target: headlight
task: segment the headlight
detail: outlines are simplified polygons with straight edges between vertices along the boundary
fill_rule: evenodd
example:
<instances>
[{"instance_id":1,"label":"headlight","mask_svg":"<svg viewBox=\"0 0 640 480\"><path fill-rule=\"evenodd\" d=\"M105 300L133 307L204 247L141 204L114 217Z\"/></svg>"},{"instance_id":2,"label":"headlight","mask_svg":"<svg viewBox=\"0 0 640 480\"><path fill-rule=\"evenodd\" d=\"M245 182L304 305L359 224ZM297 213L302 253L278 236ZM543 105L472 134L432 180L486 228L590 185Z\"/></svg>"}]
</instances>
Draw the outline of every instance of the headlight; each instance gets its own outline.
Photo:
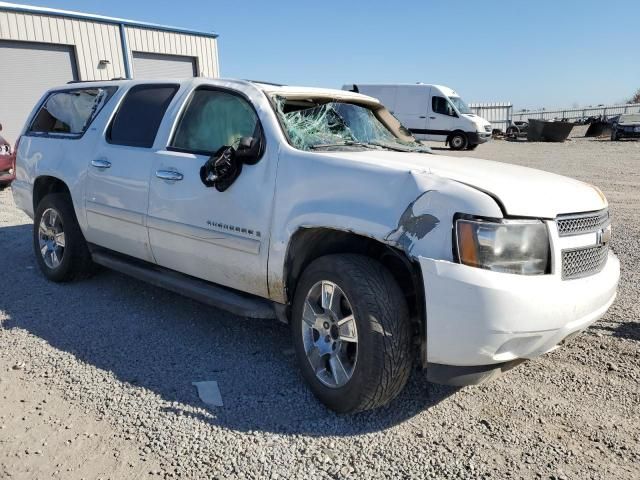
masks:
<instances>
[{"instance_id":1,"label":"headlight","mask_svg":"<svg viewBox=\"0 0 640 480\"><path fill-rule=\"evenodd\" d=\"M460 263L498 272L532 275L548 273L549 267L549 241L547 227L543 222L532 220L476 220L458 219L456 223L457 252Z\"/></svg>"}]
</instances>

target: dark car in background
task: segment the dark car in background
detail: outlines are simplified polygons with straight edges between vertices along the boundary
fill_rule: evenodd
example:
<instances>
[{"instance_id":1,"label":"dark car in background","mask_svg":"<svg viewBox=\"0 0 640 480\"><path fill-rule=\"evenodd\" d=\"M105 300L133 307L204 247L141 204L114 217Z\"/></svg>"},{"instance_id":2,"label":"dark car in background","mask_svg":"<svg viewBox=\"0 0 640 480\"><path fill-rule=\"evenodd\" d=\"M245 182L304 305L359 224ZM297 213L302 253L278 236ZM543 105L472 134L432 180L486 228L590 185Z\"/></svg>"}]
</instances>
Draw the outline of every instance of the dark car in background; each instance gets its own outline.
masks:
<instances>
[{"instance_id":1,"label":"dark car in background","mask_svg":"<svg viewBox=\"0 0 640 480\"><path fill-rule=\"evenodd\" d=\"M613 122L611 132L611 140L616 141L625 138L640 138L640 113L635 114L625 114L621 115Z\"/></svg>"},{"instance_id":2,"label":"dark car in background","mask_svg":"<svg viewBox=\"0 0 640 480\"><path fill-rule=\"evenodd\" d=\"M11 146L0 134L0 191L8 187L15 178L15 153L12 151ZM0 131L2 130L2 126L0 123Z\"/></svg>"}]
</instances>

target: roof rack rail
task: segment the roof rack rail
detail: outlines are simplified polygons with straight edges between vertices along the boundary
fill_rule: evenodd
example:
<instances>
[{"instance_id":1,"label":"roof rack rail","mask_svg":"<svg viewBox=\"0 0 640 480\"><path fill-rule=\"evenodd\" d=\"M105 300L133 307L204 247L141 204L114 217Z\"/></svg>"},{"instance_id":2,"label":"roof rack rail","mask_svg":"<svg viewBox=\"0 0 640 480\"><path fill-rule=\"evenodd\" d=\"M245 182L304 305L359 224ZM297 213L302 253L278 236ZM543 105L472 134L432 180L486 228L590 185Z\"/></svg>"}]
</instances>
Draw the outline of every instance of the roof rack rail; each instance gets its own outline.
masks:
<instances>
[{"instance_id":1,"label":"roof rack rail","mask_svg":"<svg viewBox=\"0 0 640 480\"><path fill-rule=\"evenodd\" d=\"M71 84L84 83L96 82L98 80L71 80L73 81L68 81L67 84Z\"/></svg>"},{"instance_id":2,"label":"roof rack rail","mask_svg":"<svg viewBox=\"0 0 640 480\"><path fill-rule=\"evenodd\" d=\"M121 77L115 77L108 80L76 80L68 81L67 84L89 83L103 82L108 81L114 81L127 80L127 78Z\"/></svg>"},{"instance_id":3,"label":"roof rack rail","mask_svg":"<svg viewBox=\"0 0 640 480\"><path fill-rule=\"evenodd\" d=\"M253 83L257 83L274 86L285 86L287 85L271 82L258 80L246 79L246 81Z\"/></svg>"}]
</instances>

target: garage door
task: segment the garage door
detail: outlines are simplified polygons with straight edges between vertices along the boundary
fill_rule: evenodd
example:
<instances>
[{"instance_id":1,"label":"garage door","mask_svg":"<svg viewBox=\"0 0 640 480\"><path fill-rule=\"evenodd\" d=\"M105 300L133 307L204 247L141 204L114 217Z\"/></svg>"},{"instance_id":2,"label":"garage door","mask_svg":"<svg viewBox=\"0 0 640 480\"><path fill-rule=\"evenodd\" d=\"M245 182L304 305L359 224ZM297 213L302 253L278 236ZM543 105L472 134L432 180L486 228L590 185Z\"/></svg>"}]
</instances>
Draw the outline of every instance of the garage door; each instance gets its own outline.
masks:
<instances>
[{"instance_id":1,"label":"garage door","mask_svg":"<svg viewBox=\"0 0 640 480\"><path fill-rule=\"evenodd\" d=\"M0 40L0 63L2 67L0 71L0 122L3 126L2 136L13 145L20 132L28 115L44 92L48 89L77 79L76 64L73 50L71 46L5 41Z\"/></svg>"},{"instance_id":2,"label":"garage door","mask_svg":"<svg viewBox=\"0 0 640 480\"><path fill-rule=\"evenodd\" d=\"M196 64L196 59L193 57L133 52L133 73L135 78L139 79L182 78L193 77L197 75Z\"/></svg>"}]
</instances>

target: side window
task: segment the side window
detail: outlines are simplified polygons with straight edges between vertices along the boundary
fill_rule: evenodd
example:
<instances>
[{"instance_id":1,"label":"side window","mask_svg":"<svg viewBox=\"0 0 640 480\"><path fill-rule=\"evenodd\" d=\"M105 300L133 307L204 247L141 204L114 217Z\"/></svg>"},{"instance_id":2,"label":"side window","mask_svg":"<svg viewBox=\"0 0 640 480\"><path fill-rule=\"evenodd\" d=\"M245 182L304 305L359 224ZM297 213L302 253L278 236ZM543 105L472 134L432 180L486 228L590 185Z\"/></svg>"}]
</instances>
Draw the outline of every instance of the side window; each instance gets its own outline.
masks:
<instances>
[{"instance_id":1,"label":"side window","mask_svg":"<svg viewBox=\"0 0 640 480\"><path fill-rule=\"evenodd\" d=\"M207 89L200 89L195 91L178 124L170 147L191 152L209 154L213 153L223 146L232 146L237 148L241 137L251 137L258 138L260 129L258 118L252 106L242 97L223 91Z\"/></svg>"},{"instance_id":2,"label":"side window","mask_svg":"<svg viewBox=\"0 0 640 480\"><path fill-rule=\"evenodd\" d=\"M120 145L147 148L152 147L160 124L170 103L178 89L178 85L139 85L131 88L127 93L115 116L107 133L107 139L109 143Z\"/></svg>"},{"instance_id":3,"label":"side window","mask_svg":"<svg viewBox=\"0 0 640 480\"><path fill-rule=\"evenodd\" d=\"M103 88L78 89L55 92L49 95L35 116L29 128L27 133L60 134L66 134L80 136L84 133L98 113L113 95L117 89L116 87L105 87Z\"/></svg>"},{"instance_id":4,"label":"side window","mask_svg":"<svg viewBox=\"0 0 640 480\"><path fill-rule=\"evenodd\" d=\"M437 96L432 96L432 109L434 113L437 113L450 116L455 116L455 112L453 108L447 99L443 97Z\"/></svg>"}]
</instances>

